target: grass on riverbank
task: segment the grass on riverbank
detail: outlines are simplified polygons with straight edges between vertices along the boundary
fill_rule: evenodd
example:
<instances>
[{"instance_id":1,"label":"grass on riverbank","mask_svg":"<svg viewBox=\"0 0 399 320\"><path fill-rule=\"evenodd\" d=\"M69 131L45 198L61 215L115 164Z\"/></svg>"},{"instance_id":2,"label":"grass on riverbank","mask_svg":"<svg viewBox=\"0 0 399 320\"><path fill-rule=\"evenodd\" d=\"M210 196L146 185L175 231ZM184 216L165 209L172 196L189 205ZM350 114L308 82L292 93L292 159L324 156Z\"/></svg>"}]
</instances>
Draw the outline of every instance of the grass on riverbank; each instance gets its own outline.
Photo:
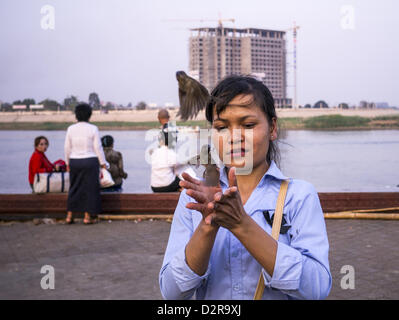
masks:
<instances>
[{"instance_id":1,"label":"grass on riverbank","mask_svg":"<svg viewBox=\"0 0 399 320\"><path fill-rule=\"evenodd\" d=\"M399 129L399 115L389 116L381 116L373 118L369 118L357 116L327 115L308 118L294 117L296 118L279 118L280 127L285 130L341 130L364 129ZM66 130L68 126L72 124L71 122L45 122L41 123L35 122L0 122L0 130L41 130L45 131L52 130ZM114 122L92 122L102 130L146 130L159 127L158 121L148 122ZM185 122L177 121L177 126L198 126L201 128L205 128L208 122L204 121L189 121Z\"/></svg>"},{"instance_id":2,"label":"grass on riverbank","mask_svg":"<svg viewBox=\"0 0 399 320\"><path fill-rule=\"evenodd\" d=\"M305 128L310 129L322 129L329 128L327 129L344 128L351 128L366 127L371 120L370 118L366 118L358 116L353 116L331 115L327 116L323 115L325 116L321 116L309 118L304 121Z\"/></svg>"},{"instance_id":3,"label":"grass on riverbank","mask_svg":"<svg viewBox=\"0 0 399 320\"><path fill-rule=\"evenodd\" d=\"M399 115L389 116L382 116L373 118L369 118L357 116L327 115L325 115L307 118L279 118L281 128L288 130L304 129L307 130L351 130L362 129L366 130L379 129L399 129Z\"/></svg>"}]
</instances>

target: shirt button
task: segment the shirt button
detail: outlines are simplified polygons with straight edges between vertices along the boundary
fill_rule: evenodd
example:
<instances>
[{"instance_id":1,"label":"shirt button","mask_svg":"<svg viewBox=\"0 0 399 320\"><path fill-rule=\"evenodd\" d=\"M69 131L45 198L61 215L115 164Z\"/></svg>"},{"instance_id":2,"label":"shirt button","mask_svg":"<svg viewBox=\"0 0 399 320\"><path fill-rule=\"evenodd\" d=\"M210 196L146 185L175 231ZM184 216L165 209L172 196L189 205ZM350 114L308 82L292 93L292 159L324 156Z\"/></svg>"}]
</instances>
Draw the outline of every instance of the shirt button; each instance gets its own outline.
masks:
<instances>
[{"instance_id":1,"label":"shirt button","mask_svg":"<svg viewBox=\"0 0 399 320\"><path fill-rule=\"evenodd\" d=\"M234 285L233 289L236 291L238 291L240 287L239 285Z\"/></svg>"},{"instance_id":2,"label":"shirt button","mask_svg":"<svg viewBox=\"0 0 399 320\"><path fill-rule=\"evenodd\" d=\"M238 256L238 252L236 251L232 253L233 258L234 257L237 257Z\"/></svg>"}]
</instances>

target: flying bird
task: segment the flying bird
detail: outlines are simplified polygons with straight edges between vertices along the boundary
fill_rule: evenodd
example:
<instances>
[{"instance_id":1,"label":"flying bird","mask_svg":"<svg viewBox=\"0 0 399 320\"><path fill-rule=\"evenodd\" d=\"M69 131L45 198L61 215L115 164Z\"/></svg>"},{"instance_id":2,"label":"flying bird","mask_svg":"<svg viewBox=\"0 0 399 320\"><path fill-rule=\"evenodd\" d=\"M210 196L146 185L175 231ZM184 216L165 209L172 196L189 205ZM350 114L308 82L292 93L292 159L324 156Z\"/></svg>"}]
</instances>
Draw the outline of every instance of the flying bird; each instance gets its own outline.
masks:
<instances>
[{"instance_id":1,"label":"flying bird","mask_svg":"<svg viewBox=\"0 0 399 320\"><path fill-rule=\"evenodd\" d=\"M178 91L180 106L179 110L177 114L183 121L196 117L200 111L204 109L209 100L210 95L207 89L198 81L190 77L183 71L176 71L176 78L178 82Z\"/></svg>"},{"instance_id":2,"label":"flying bird","mask_svg":"<svg viewBox=\"0 0 399 320\"><path fill-rule=\"evenodd\" d=\"M200 111L204 109L209 101L210 95L207 89L198 81L190 77L183 71L176 71L176 78L178 82L178 88L180 107L177 115L184 121L196 117ZM206 186L218 186L220 174L219 169L213 160L211 154L211 147L208 145L203 145L201 149L200 154L193 158L194 162L203 165L205 169L203 176L204 177ZM200 163L200 159L205 159L206 163Z\"/></svg>"}]
</instances>

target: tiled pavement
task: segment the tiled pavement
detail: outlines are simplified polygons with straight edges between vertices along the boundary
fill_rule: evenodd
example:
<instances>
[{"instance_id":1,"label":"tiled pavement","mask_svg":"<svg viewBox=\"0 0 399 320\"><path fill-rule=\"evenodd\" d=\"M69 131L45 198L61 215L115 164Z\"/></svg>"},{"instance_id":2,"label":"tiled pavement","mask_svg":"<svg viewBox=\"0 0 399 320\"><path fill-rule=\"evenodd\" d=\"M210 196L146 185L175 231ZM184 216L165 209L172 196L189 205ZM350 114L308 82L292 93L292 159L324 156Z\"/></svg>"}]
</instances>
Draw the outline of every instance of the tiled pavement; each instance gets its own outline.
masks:
<instances>
[{"instance_id":1,"label":"tiled pavement","mask_svg":"<svg viewBox=\"0 0 399 320\"><path fill-rule=\"evenodd\" d=\"M169 223L162 221L145 221L137 223L133 221L103 221L95 225L87 226L78 223L74 225L35 225L31 222L20 222L0 225L0 299L161 299L158 283L158 273L161 265L170 227ZM328 299L399 299L399 251L396 246L399 242L399 221L365 220L326 220L330 245L330 266L333 278L333 287ZM55 290L43 290L40 285L41 278L45 275L39 272L43 265L52 265L55 270ZM346 275L339 273L344 265L351 265L355 271L355 289L341 289L341 280Z\"/></svg>"},{"instance_id":2,"label":"tiled pavement","mask_svg":"<svg viewBox=\"0 0 399 320\"><path fill-rule=\"evenodd\" d=\"M330 245L330 267L333 279L333 286L328 299L399 299L399 250L397 246L399 242L399 221L387 220L326 220L328 234ZM340 274L341 268L345 265L349 265L353 266L355 273L355 289L341 289L341 281L345 274Z\"/></svg>"}]
</instances>

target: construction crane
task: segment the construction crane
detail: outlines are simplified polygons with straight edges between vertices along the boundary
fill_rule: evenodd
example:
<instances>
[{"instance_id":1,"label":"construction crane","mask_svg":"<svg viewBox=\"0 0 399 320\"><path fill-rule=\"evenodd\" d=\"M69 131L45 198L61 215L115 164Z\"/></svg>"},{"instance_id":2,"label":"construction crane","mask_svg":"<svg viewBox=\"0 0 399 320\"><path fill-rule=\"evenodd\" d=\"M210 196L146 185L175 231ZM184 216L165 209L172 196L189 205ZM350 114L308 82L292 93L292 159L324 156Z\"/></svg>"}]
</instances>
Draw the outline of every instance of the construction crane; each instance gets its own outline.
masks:
<instances>
[{"instance_id":1,"label":"construction crane","mask_svg":"<svg viewBox=\"0 0 399 320\"><path fill-rule=\"evenodd\" d=\"M294 97L293 106L294 108L298 108L297 99L297 31L300 27L301 26L297 26L295 21L294 20L293 27L285 30L286 31L292 31L293 33L293 65L294 73L293 71L294 81L294 86L293 84L294 90Z\"/></svg>"}]
</instances>

